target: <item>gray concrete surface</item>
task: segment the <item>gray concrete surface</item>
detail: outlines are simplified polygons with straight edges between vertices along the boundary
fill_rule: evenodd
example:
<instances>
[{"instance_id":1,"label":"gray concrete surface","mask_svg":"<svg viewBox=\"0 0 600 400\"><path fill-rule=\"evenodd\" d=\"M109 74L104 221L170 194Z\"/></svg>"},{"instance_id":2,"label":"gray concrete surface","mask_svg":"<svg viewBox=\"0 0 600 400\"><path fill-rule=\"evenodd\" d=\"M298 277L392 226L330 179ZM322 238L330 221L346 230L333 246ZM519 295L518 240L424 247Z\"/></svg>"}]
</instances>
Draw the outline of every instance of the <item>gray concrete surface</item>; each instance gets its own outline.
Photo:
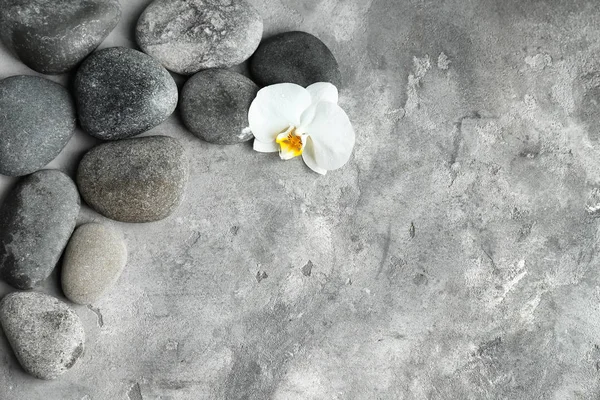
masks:
<instances>
[{"instance_id":1,"label":"gray concrete surface","mask_svg":"<svg viewBox=\"0 0 600 400\"><path fill-rule=\"evenodd\" d=\"M310 172L299 159L287 162L253 152L249 144L225 148L201 142L182 128L177 116L151 131L183 139L191 159L191 179L185 201L174 217L149 225L115 224L125 232L132 259L111 293L92 307L76 307L87 331L86 352L76 367L59 380L45 383L25 375L3 337L0 341L0 398L8 400L294 399L597 399L600 395L600 280L598 260L600 200L600 4L595 0L253 0L265 20L266 35L295 28L310 31L329 45L339 60L346 85L340 99L358 131L355 155L344 169L322 177ZM124 18L103 45L133 45L134 22L147 1L123 1ZM79 132L54 165L72 173L77 159L94 141ZM0 77L28 71L1 48ZM103 219L89 210L81 214L81 222ZM54 276L43 290L58 294L58 284ZM13 181L2 177L2 194ZM312 262L310 277L302 268Z\"/></svg>"}]
</instances>

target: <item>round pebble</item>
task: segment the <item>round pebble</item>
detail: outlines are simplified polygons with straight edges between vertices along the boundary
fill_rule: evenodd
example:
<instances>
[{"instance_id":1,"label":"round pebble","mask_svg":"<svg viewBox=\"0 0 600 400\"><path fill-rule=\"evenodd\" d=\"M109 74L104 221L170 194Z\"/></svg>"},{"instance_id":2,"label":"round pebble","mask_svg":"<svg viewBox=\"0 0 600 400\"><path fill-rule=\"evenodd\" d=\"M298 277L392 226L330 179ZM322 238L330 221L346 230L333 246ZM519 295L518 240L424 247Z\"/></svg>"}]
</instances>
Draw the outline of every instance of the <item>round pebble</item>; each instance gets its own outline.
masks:
<instances>
[{"instance_id":1,"label":"round pebble","mask_svg":"<svg viewBox=\"0 0 600 400\"><path fill-rule=\"evenodd\" d=\"M105 291L117 281L127 263L127 250L121 234L116 230L106 225L95 223L79 226L71 238L64 254L62 270L62 286L65 296L74 303L83 304L92 304L101 298Z\"/></svg>"},{"instance_id":2,"label":"round pebble","mask_svg":"<svg viewBox=\"0 0 600 400\"><path fill-rule=\"evenodd\" d=\"M178 99L177 86L168 71L155 59L136 50L122 47L114 47L97 51L85 60L77 72L74 86L80 124L87 133L100 139L109 140L128 138L144 132L160 124L172 114L176 107Z\"/></svg>"},{"instance_id":3,"label":"round pebble","mask_svg":"<svg viewBox=\"0 0 600 400\"><path fill-rule=\"evenodd\" d=\"M20 176L29 174L42 168L55 158L65 146L74 133L76 121L76 112L74 103L68 91L60 85L49 80L34 76L13 76L0 81L0 174L11 176Z\"/></svg>"},{"instance_id":4,"label":"round pebble","mask_svg":"<svg viewBox=\"0 0 600 400\"><path fill-rule=\"evenodd\" d=\"M254 138L248 127L248 110L258 91L259 87L243 75L228 70L220 69L209 69L196 74L187 81L182 90L181 105L181 116L186 127L196 136L208 142L218 144L233 144L247 141Z\"/></svg>"},{"instance_id":5,"label":"round pebble","mask_svg":"<svg viewBox=\"0 0 600 400\"><path fill-rule=\"evenodd\" d=\"M150 222L163 219L170 215L182 201L188 176L188 163L183 146L176 139L164 136L152 136L102 144L92 149L83 158L77 171L77 182L83 199L94 209L106 217L123 222Z\"/></svg>"},{"instance_id":6,"label":"round pebble","mask_svg":"<svg viewBox=\"0 0 600 400\"><path fill-rule=\"evenodd\" d=\"M15 292L4 297L0 303L0 323L9 342L19 362L28 373L38 378L48 380L57 378L71 368L83 354L85 339L84 329L81 321L75 312L65 303L49 295L33 292Z\"/></svg>"},{"instance_id":7,"label":"round pebble","mask_svg":"<svg viewBox=\"0 0 600 400\"><path fill-rule=\"evenodd\" d=\"M80 201L76 186L68 176L58 170L41 170L22 179L9 193L0 210L0 278L17 289L29 289L35 287L47 278L55 267L75 227L80 207Z\"/></svg>"},{"instance_id":8,"label":"round pebble","mask_svg":"<svg viewBox=\"0 0 600 400\"><path fill-rule=\"evenodd\" d=\"M203 69L229 67L243 62L251 56L258 46L262 37L263 29L262 17L246 0L155 0L145 10L139 18L136 30L137 42L143 51L159 60L167 69L188 76Z\"/></svg>"},{"instance_id":9,"label":"round pebble","mask_svg":"<svg viewBox=\"0 0 600 400\"><path fill-rule=\"evenodd\" d=\"M47 74L59 74L70 70L78 64L103 41L118 23L121 13L119 2L115 0L0 0L0 36L5 44L28 66L34 70Z\"/></svg>"},{"instance_id":10,"label":"round pebble","mask_svg":"<svg viewBox=\"0 0 600 400\"><path fill-rule=\"evenodd\" d=\"M306 32L295 31L278 34L263 41L250 61L250 70L256 82L263 86L286 82L298 84L305 87L317 82L329 82L338 87L342 85L341 75L337 61L330 50L320 39Z\"/></svg>"}]
</instances>

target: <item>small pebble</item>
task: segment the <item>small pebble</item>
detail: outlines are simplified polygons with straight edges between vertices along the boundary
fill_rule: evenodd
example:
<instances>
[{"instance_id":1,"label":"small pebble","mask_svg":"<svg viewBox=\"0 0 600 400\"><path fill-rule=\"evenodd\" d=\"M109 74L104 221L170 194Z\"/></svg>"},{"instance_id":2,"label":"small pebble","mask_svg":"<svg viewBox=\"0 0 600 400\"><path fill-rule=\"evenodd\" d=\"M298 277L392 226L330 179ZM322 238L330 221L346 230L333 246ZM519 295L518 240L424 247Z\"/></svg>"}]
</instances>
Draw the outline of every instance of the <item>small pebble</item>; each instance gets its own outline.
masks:
<instances>
[{"instance_id":1,"label":"small pebble","mask_svg":"<svg viewBox=\"0 0 600 400\"><path fill-rule=\"evenodd\" d=\"M11 176L23 176L41 169L58 156L73 135L76 122L76 112L73 100L69 92L62 86L49 80L34 76L21 75L7 78L0 81L0 174Z\"/></svg>"},{"instance_id":2,"label":"small pebble","mask_svg":"<svg viewBox=\"0 0 600 400\"><path fill-rule=\"evenodd\" d=\"M6 46L14 52L21 61L34 70L46 74L60 74L72 69L101 44L118 23L121 13L119 2L115 0L0 0L0 37Z\"/></svg>"},{"instance_id":3,"label":"small pebble","mask_svg":"<svg viewBox=\"0 0 600 400\"><path fill-rule=\"evenodd\" d=\"M196 74L187 81L182 90L181 107L181 116L186 127L196 136L208 142L216 144L234 144L251 140L253 136L248 127L248 110L258 91L258 86L249 79L238 73L222 69L209 69Z\"/></svg>"},{"instance_id":4,"label":"small pebble","mask_svg":"<svg viewBox=\"0 0 600 400\"><path fill-rule=\"evenodd\" d=\"M263 24L261 16L246 0L156 0L147 7L138 20L136 31L137 42L143 51L159 60L168 69L179 74L190 75L203 69L214 68L226 68L243 62L251 56L259 45L263 31Z\"/></svg>"},{"instance_id":5,"label":"small pebble","mask_svg":"<svg viewBox=\"0 0 600 400\"><path fill-rule=\"evenodd\" d=\"M174 80L167 70L155 59L136 50L122 47L105 48L96 52L86 59L77 72L74 87L80 123L83 129L92 136L105 140L111 140L127 138L140 134L160 124L172 114L176 107L178 99L178 91Z\"/></svg>"},{"instance_id":6,"label":"small pebble","mask_svg":"<svg viewBox=\"0 0 600 400\"><path fill-rule=\"evenodd\" d=\"M74 233L64 253L62 269L62 286L65 296L74 303L81 304L92 304L101 298L105 291L113 285L119 278L127 261L127 251L123 238L117 230L106 225L91 223L80 226Z\"/></svg>"},{"instance_id":7,"label":"small pebble","mask_svg":"<svg viewBox=\"0 0 600 400\"><path fill-rule=\"evenodd\" d=\"M4 297L0 303L0 323L9 342L19 362L26 372L40 379L50 380L58 377L74 366L84 352L85 335L82 323L76 313L65 303L49 295L33 292L15 292Z\"/></svg>"},{"instance_id":8,"label":"small pebble","mask_svg":"<svg viewBox=\"0 0 600 400\"><path fill-rule=\"evenodd\" d=\"M80 201L76 186L68 176L57 170L41 170L20 180L0 207L0 278L17 289L30 289L38 285L48 277L55 267L74 229L80 208Z\"/></svg>"},{"instance_id":9,"label":"small pebble","mask_svg":"<svg viewBox=\"0 0 600 400\"><path fill-rule=\"evenodd\" d=\"M341 75L337 61L326 45L318 38L306 32L293 31L279 34L264 40L260 45L250 61L250 70L255 80L259 85L266 86L278 83L295 83L305 87L317 82L329 82L340 88L342 83Z\"/></svg>"},{"instance_id":10,"label":"small pebble","mask_svg":"<svg viewBox=\"0 0 600 400\"><path fill-rule=\"evenodd\" d=\"M164 136L151 136L101 144L90 150L83 158L78 168L77 183L82 196L88 205L106 217L123 222L149 222L161 220L172 214L182 201L188 177L188 161L183 147L177 139Z\"/></svg>"}]
</instances>

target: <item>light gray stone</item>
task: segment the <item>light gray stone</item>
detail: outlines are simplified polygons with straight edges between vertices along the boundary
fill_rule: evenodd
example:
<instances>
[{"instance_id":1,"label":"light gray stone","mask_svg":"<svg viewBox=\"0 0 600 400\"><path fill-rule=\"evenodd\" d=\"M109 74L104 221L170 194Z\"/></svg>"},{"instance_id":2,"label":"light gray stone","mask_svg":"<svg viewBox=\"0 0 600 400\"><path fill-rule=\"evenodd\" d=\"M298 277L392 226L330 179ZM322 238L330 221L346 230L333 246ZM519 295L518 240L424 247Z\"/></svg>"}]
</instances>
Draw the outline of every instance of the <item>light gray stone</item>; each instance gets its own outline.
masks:
<instances>
[{"instance_id":1,"label":"light gray stone","mask_svg":"<svg viewBox=\"0 0 600 400\"><path fill-rule=\"evenodd\" d=\"M57 74L65 72L73 68L97 47L108 35L118 23L121 13L119 2L115 0L0 0L0 36L3 42L29 67L39 72L47 74Z\"/></svg>"},{"instance_id":2,"label":"light gray stone","mask_svg":"<svg viewBox=\"0 0 600 400\"><path fill-rule=\"evenodd\" d=\"M143 51L161 61L166 68L177 73L188 75L209 68L231 67L248 59L256 49L262 37L263 27L262 18L254 8L245 0L155 0L145 10L138 20L136 31L137 42Z\"/></svg>"},{"instance_id":3,"label":"light gray stone","mask_svg":"<svg viewBox=\"0 0 600 400\"><path fill-rule=\"evenodd\" d=\"M18 289L29 289L35 287L47 278L55 267L75 227L80 207L80 199L74 182L65 174L57 170L41 170L20 180L0 208L0 278Z\"/></svg>"},{"instance_id":4,"label":"light gray stone","mask_svg":"<svg viewBox=\"0 0 600 400\"><path fill-rule=\"evenodd\" d=\"M139 51L123 47L112 47L95 52L83 62L76 75L74 86L80 124L87 133L100 139L109 140L128 138L144 132L160 124L172 114L176 107L178 99L178 91L175 82L169 73L158 61Z\"/></svg>"},{"instance_id":5,"label":"light gray stone","mask_svg":"<svg viewBox=\"0 0 600 400\"><path fill-rule=\"evenodd\" d=\"M43 168L59 154L73 135L76 121L76 112L73 100L67 89L56 83L46 79L34 76L19 75L10 77L0 81L0 174L12 176L20 176L29 174Z\"/></svg>"},{"instance_id":6,"label":"light gray stone","mask_svg":"<svg viewBox=\"0 0 600 400\"><path fill-rule=\"evenodd\" d=\"M182 89L181 104L181 116L186 127L195 135L208 142L218 144L234 144L251 140L253 136L248 127L248 110L258 91L258 86L249 79L242 75L225 69L210 69L197 73L188 80Z\"/></svg>"},{"instance_id":7,"label":"light gray stone","mask_svg":"<svg viewBox=\"0 0 600 400\"><path fill-rule=\"evenodd\" d=\"M182 201L188 177L188 162L183 146L174 138L163 136L151 136L101 144L89 151L81 161L77 174L77 183L82 196L86 203L106 217L123 222L150 222L163 219L170 215Z\"/></svg>"},{"instance_id":8,"label":"light gray stone","mask_svg":"<svg viewBox=\"0 0 600 400\"><path fill-rule=\"evenodd\" d=\"M65 303L49 295L33 292L16 292L5 296L0 303L0 323L13 350L22 367L30 374L38 378L48 380L57 378L71 368L83 354L85 341L85 334L83 325L75 312Z\"/></svg>"},{"instance_id":9,"label":"light gray stone","mask_svg":"<svg viewBox=\"0 0 600 400\"><path fill-rule=\"evenodd\" d=\"M110 226L96 223L90 223L78 227L71 238L63 256L62 274L61 281L64 294L69 300L79 304L90 304L100 299L106 290L110 288L119 278L127 261L127 251L124 240L120 232Z\"/></svg>"}]
</instances>

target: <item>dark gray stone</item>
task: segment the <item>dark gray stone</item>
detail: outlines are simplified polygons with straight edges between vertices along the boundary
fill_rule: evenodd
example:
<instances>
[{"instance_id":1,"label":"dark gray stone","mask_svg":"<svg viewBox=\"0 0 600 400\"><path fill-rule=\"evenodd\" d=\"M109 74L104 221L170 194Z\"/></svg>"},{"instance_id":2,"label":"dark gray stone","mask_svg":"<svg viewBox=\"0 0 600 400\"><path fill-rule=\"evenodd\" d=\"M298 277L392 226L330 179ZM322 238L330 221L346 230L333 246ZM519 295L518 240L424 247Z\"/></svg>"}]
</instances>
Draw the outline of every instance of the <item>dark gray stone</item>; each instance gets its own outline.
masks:
<instances>
[{"instance_id":1,"label":"dark gray stone","mask_svg":"<svg viewBox=\"0 0 600 400\"><path fill-rule=\"evenodd\" d=\"M250 140L253 136L248 127L248 110L258 91L258 86L249 79L242 75L228 70L220 69L211 69L197 73L187 81L182 90L181 103L181 113L184 124L196 136L208 142L219 144L234 144Z\"/></svg>"},{"instance_id":2,"label":"dark gray stone","mask_svg":"<svg viewBox=\"0 0 600 400\"><path fill-rule=\"evenodd\" d=\"M156 0L148 6L139 19L136 30L137 42L143 51L161 61L166 68L181 74L189 75L204 69L229 67L243 62L251 56L258 46L262 37L263 27L262 18L252 6L244 0Z\"/></svg>"},{"instance_id":3,"label":"dark gray stone","mask_svg":"<svg viewBox=\"0 0 600 400\"><path fill-rule=\"evenodd\" d=\"M117 25L121 14L120 6L117 0L0 0L0 36L3 42L29 67L39 72L49 74L57 74L65 72L73 68L97 47Z\"/></svg>"},{"instance_id":4,"label":"dark gray stone","mask_svg":"<svg viewBox=\"0 0 600 400\"><path fill-rule=\"evenodd\" d=\"M122 47L113 47L96 52L86 59L77 72L75 80L75 95L80 123L83 129L92 136L105 140L123 139L140 134L160 124L172 114L176 107L178 99L178 91L175 82L167 70L155 59L139 51Z\"/></svg>"},{"instance_id":5,"label":"dark gray stone","mask_svg":"<svg viewBox=\"0 0 600 400\"><path fill-rule=\"evenodd\" d=\"M122 236L119 231L107 225L95 223L90 223L78 227L71 238L64 254L61 275L61 283L65 296L74 303L83 304L91 304L101 298L105 291L117 281L127 262L127 250Z\"/></svg>"},{"instance_id":6,"label":"dark gray stone","mask_svg":"<svg viewBox=\"0 0 600 400\"><path fill-rule=\"evenodd\" d=\"M106 217L123 222L150 222L163 219L170 215L182 201L188 176L188 162L183 146L176 139L164 136L151 136L101 144L89 151L81 161L77 174L77 182L83 198L93 208Z\"/></svg>"},{"instance_id":7,"label":"dark gray stone","mask_svg":"<svg viewBox=\"0 0 600 400\"><path fill-rule=\"evenodd\" d=\"M20 176L29 174L42 168L56 157L65 146L74 133L76 121L76 112L74 103L68 91L60 85L43 78L32 76L13 76L0 81L0 174L12 176Z\"/></svg>"},{"instance_id":8,"label":"dark gray stone","mask_svg":"<svg viewBox=\"0 0 600 400\"><path fill-rule=\"evenodd\" d=\"M57 170L42 170L23 178L10 193L0 209L0 278L18 289L31 289L48 277L56 265L75 227L80 207L79 197L75 184L68 176Z\"/></svg>"},{"instance_id":9,"label":"dark gray stone","mask_svg":"<svg viewBox=\"0 0 600 400\"><path fill-rule=\"evenodd\" d=\"M295 83L305 87L317 82L329 82L340 88L342 83L341 75L337 61L329 49L320 39L306 32L294 31L279 34L269 38L261 43L250 62L250 70L256 82L263 86L286 82Z\"/></svg>"},{"instance_id":10,"label":"dark gray stone","mask_svg":"<svg viewBox=\"0 0 600 400\"><path fill-rule=\"evenodd\" d=\"M85 334L83 325L77 314L65 303L51 296L42 293L30 292L15 292L4 297L0 303L0 323L9 342L17 358L24 369L30 374L38 378L48 380L56 378L71 369L84 352Z\"/></svg>"}]
</instances>

